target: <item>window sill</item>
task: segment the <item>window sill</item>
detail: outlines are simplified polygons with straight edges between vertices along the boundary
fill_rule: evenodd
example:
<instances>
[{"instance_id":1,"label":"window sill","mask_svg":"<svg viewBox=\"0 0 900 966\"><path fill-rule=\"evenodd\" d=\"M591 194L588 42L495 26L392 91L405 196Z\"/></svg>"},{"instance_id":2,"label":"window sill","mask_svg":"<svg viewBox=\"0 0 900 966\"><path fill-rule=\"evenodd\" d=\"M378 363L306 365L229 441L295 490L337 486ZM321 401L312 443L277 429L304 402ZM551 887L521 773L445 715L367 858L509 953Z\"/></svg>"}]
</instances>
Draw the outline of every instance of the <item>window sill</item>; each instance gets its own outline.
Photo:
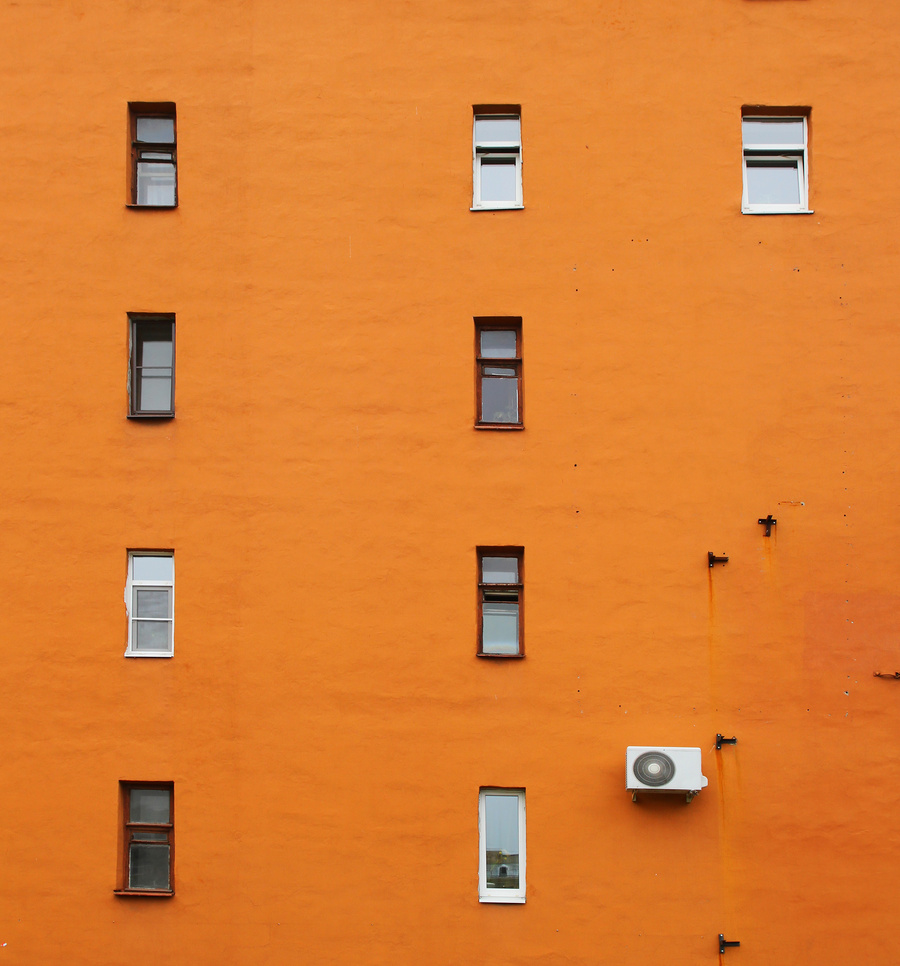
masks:
<instances>
[{"instance_id":1,"label":"window sill","mask_svg":"<svg viewBox=\"0 0 900 966\"><path fill-rule=\"evenodd\" d=\"M143 897L166 898L174 897L174 890L167 891L161 890L125 890L117 889L113 891L115 896L128 897Z\"/></svg>"},{"instance_id":2,"label":"window sill","mask_svg":"<svg viewBox=\"0 0 900 966\"><path fill-rule=\"evenodd\" d=\"M747 215L810 215L816 212L811 209L775 210L750 209L742 208L741 213Z\"/></svg>"},{"instance_id":3,"label":"window sill","mask_svg":"<svg viewBox=\"0 0 900 966\"><path fill-rule=\"evenodd\" d=\"M124 656L127 658L168 658L170 659L174 657L174 652L132 651L126 650Z\"/></svg>"},{"instance_id":4,"label":"window sill","mask_svg":"<svg viewBox=\"0 0 900 966\"><path fill-rule=\"evenodd\" d=\"M476 423L473 427L477 430L490 430L513 431L520 431L524 429L524 424L518 424L484 423Z\"/></svg>"},{"instance_id":5,"label":"window sill","mask_svg":"<svg viewBox=\"0 0 900 966\"><path fill-rule=\"evenodd\" d=\"M483 211L494 211L517 210L523 210L525 205L503 205L501 206L486 206L470 207L470 211L474 212Z\"/></svg>"},{"instance_id":6,"label":"window sill","mask_svg":"<svg viewBox=\"0 0 900 966\"><path fill-rule=\"evenodd\" d=\"M525 657L524 653L508 654L501 654L477 652L476 655L479 658L494 659L522 659Z\"/></svg>"},{"instance_id":7,"label":"window sill","mask_svg":"<svg viewBox=\"0 0 900 966\"><path fill-rule=\"evenodd\" d=\"M505 897L483 896L479 896L479 903L506 904L525 904L526 900L526 897Z\"/></svg>"},{"instance_id":8,"label":"window sill","mask_svg":"<svg viewBox=\"0 0 900 966\"><path fill-rule=\"evenodd\" d=\"M126 203L125 208L143 210L172 210L177 208L179 204L169 205L156 205L144 204Z\"/></svg>"},{"instance_id":9,"label":"window sill","mask_svg":"<svg viewBox=\"0 0 900 966\"><path fill-rule=\"evenodd\" d=\"M128 419L133 419L142 420L146 419L159 420L169 420L175 417L175 412L169 412L167 413L129 413L127 416Z\"/></svg>"}]
</instances>

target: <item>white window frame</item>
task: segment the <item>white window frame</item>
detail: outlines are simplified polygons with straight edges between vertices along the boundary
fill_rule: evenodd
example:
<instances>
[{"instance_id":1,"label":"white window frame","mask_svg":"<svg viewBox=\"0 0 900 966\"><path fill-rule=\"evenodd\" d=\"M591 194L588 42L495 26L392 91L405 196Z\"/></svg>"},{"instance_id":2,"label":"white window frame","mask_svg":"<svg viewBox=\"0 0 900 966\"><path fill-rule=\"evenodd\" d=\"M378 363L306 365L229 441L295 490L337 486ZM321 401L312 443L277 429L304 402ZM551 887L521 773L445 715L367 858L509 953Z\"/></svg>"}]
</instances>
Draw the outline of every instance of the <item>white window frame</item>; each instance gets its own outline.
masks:
<instances>
[{"instance_id":1,"label":"white window frame","mask_svg":"<svg viewBox=\"0 0 900 966\"><path fill-rule=\"evenodd\" d=\"M808 118L804 115L772 115L764 114L742 114L742 145L743 151L742 174L743 183L742 212L748 214L763 214L812 213L808 206ZM776 163L781 162L796 163L797 169L800 204L769 204L751 203L749 197L747 171L748 162L768 161ZM798 143L784 143L743 145L743 121L765 121L776 122L801 121L803 126L803 141Z\"/></svg>"},{"instance_id":2,"label":"white window frame","mask_svg":"<svg viewBox=\"0 0 900 966\"><path fill-rule=\"evenodd\" d=\"M489 112L474 113L473 122L473 201L472 210L506 210L523 208L522 169L521 113L505 111ZM515 156L516 180L516 198L514 202L507 201L495 202L481 200L481 177L482 161L487 160L506 159ZM520 136L518 141L491 141L477 142L476 131L477 122L482 119L509 120L516 119L519 123Z\"/></svg>"},{"instance_id":3,"label":"white window frame","mask_svg":"<svg viewBox=\"0 0 900 966\"><path fill-rule=\"evenodd\" d=\"M525 788L482 787L479 792L479 901L485 903L508 903L521 904L526 902L526 831ZM486 840L486 795L501 795L518 798L519 889L499 889L488 886L487 881Z\"/></svg>"},{"instance_id":4,"label":"white window frame","mask_svg":"<svg viewBox=\"0 0 900 966\"><path fill-rule=\"evenodd\" d=\"M126 657L170 658L174 656L174 555L173 551L154 550L128 551L128 563L125 593L125 601L128 624L127 646L125 653ZM134 625L138 619L135 613L135 592L137 588L144 589L167 590L169 594L169 607L170 617L159 621L166 620L169 626L169 647L165 650L136 649L133 647ZM172 581L150 580L133 580L133 560L141 557L167 557L172 563Z\"/></svg>"}]
</instances>

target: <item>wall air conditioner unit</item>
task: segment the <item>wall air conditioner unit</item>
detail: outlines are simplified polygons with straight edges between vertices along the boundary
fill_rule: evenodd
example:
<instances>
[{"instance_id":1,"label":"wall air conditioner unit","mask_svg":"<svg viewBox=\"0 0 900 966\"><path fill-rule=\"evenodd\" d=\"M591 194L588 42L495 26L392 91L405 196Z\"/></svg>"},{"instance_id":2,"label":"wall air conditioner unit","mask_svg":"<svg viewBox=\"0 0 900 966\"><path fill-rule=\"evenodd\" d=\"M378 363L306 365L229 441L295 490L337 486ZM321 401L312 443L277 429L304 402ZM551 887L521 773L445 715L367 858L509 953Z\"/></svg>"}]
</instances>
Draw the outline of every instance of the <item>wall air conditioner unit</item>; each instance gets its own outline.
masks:
<instances>
[{"instance_id":1,"label":"wall air conditioner unit","mask_svg":"<svg viewBox=\"0 0 900 966\"><path fill-rule=\"evenodd\" d=\"M709 782L701 773L701 750L697 747L668 747L628 746L626 750L626 789L632 792L632 800L637 802L637 793L685 793L687 803Z\"/></svg>"}]
</instances>

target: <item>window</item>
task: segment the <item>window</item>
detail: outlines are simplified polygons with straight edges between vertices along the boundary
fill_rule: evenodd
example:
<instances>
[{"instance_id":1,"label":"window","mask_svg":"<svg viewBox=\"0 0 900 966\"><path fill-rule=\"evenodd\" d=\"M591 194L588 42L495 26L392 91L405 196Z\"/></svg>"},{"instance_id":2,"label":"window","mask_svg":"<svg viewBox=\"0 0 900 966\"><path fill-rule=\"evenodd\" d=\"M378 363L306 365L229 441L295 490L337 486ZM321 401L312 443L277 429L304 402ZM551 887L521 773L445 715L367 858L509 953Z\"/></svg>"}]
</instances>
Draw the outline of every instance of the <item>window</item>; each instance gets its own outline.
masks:
<instances>
[{"instance_id":1,"label":"window","mask_svg":"<svg viewBox=\"0 0 900 966\"><path fill-rule=\"evenodd\" d=\"M479 901L487 902L524 903L526 898L525 878L525 791L521 789L481 788L479 798Z\"/></svg>"},{"instance_id":2,"label":"window","mask_svg":"<svg viewBox=\"0 0 900 966\"><path fill-rule=\"evenodd\" d=\"M130 314L130 416L166 417L174 415L174 315L146 315Z\"/></svg>"},{"instance_id":3,"label":"window","mask_svg":"<svg viewBox=\"0 0 900 966\"><path fill-rule=\"evenodd\" d=\"M511 429L522 428L522 370L521 347L521 319L476 319L476 426L483 428L500 428Z\"/></svg>"},{"instance_id":4,"label":"window","mask_svg":"<svg viewBox=\"0 0 900 966\"><path fill-rule=\"evenodd\" d=\"M522 208L522 160L520 124L521 116L518 106L506 107L475 107L473 136L474 146L474 190L473 209Z\"/></svg>"},{"instance_id":5,"label":"window","mask_svg":"<svg viewBox=\"0 0 900 966\"><path fill-rule=\"evenodd\" d=\"M131 183L131 203L136 206L157 207L173 207L177 205L176 151L176 128L175 105L171 103L130 103L129 108L132 164Z\"/></svg>"},{"instance_id":6,"label":"window","mask_svg":"<svg viewBox=\"0 0 900 966\"><path fill-rule=\"evenodd\" d=\"M503 548L478 548L478 568L479 628L478 655L486 657L521 657L523 653L522 618L523 592L523 548L503 547Z\"/></svg>"},{"instance_id":7,"label":"window","mask_svg":"<svg viewBox=\"0 0 900 966\"><path fill-rule=\"evenodd\" d=\"M120 786L122 799L123 829L123 870L121 889L114 890L119 894L173 894L173 783L143 783L121 782Z\"/></svg>"},{"instance_id":8,"label":"window","mask_svg":"<svg viewBox=\"0 0 900 966\"><path fill-rule=\"evenodd\" d=\"M128 644L125 656L156 657L171 657L173 653L174 556L170 551L135 551L129 553L126 604L129 616Z\"/></svg>"},{"instance_id":9,"label":"window","mask_svg":"<svg viewBox=\"0 0 900 966\"><path fill-rule=\"evenodd\" d=\"M807 118L803 116L770 116L753 114L742 116L743 148L743 188L742 209L743 213L804 213L808 211L807 140Z\"/></svg>"}]
</instances>

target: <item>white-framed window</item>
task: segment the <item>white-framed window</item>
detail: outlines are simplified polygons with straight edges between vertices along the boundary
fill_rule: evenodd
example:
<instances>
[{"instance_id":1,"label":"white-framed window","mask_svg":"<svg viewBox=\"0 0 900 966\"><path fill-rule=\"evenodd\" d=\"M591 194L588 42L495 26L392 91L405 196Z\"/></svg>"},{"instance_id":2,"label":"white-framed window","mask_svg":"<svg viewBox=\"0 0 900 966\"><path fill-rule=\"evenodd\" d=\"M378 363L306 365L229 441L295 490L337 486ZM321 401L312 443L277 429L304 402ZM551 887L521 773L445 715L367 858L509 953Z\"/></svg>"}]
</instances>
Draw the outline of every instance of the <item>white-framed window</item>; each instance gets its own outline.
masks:
<instances>
[{"instance_id":1,"label":"white-framed window","mask_svg":"<svg viewBox=\"0 0 900 966\"><path fill-rule=\"evenodd\" d=\"M808 213L808 124L806 116L771 116L756 114L742 116L743 166L743 185L742 212L754 214Z\"/></svg>"},{"instance_id":2,"label":"white-framed window","mask_svg":"<svg viewBox=\"0 0 900 966\"><path fill-rule=\"evenodd\" d=\"M479 795L479 902L522 903L526 902L525 795L525 789L481 788Z\"/></svg>"},{"instance_id":3,"label":"white-framed window","mask_svg":"<svg viewBox=\"0 0 900 966\"><path fill-rule=\"evenodd\" d=\"M518 109L501 109L475 108L473 129L473 210L522 208L523 204L522 195L522 164L521 115Z\"/></svg>"},{"instance_id":4,"label":"white-framed window","mask_svg":"<svg viewBox=\"0 0 900 966\"><path fill-rule=\"evenodd\" d=\"M129 551L125 600L128 617L128 638L126 656L139 657L171 657L173 653L174 579L174 556L171 551Z\"/></svg>"}]
</instances>

